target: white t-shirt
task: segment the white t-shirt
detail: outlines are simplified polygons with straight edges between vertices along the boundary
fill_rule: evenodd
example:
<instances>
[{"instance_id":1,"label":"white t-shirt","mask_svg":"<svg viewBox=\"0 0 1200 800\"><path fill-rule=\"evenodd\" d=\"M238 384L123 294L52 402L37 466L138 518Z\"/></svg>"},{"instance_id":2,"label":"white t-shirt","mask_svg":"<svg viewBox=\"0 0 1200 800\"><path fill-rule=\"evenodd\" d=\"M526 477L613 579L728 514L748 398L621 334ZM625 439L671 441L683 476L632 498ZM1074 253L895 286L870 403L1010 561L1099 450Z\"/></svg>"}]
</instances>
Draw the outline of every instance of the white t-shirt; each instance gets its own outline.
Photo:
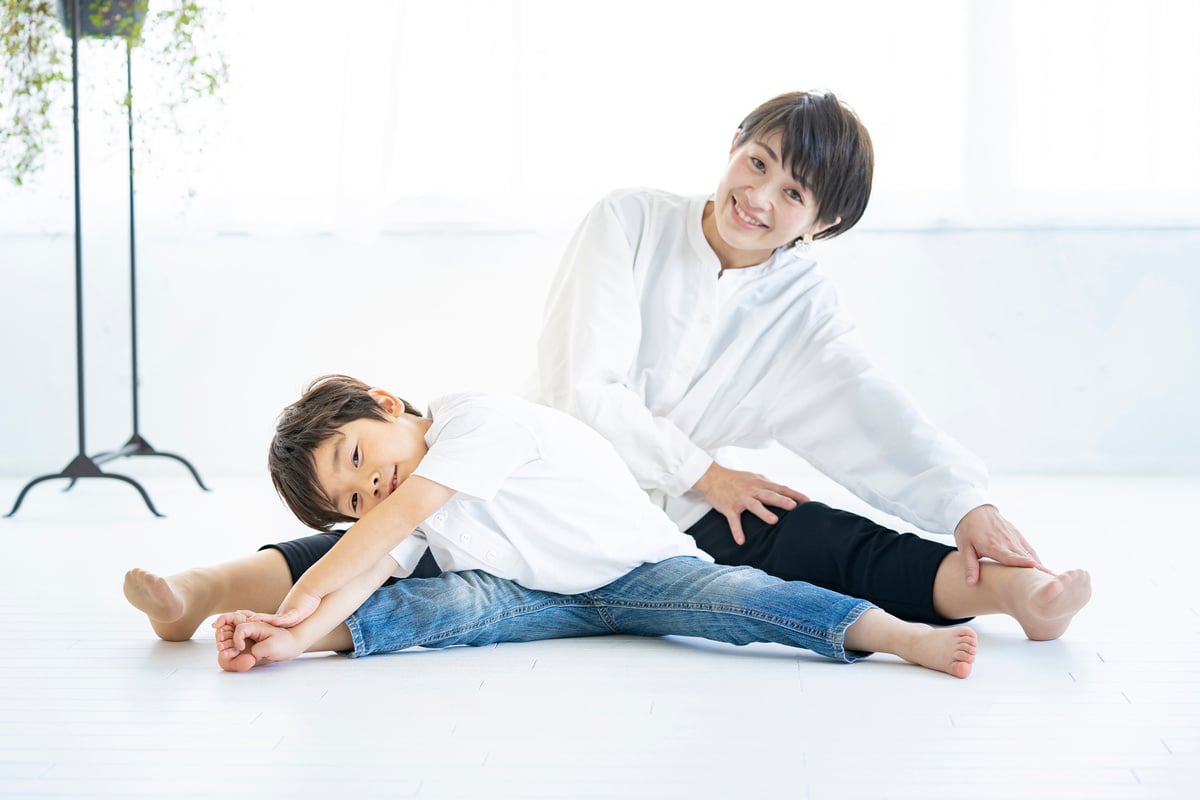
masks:
<instances>
[{"instance_id":1,"label":"white t-shirt","mask_svg":"<svg viewBox=\"0 0 1200 800\"><path fill-rule=\"evenodd\" d=\"M762 265L720 273L720 261L705 239L700 222L708 197L683 197L645 188L614 192L597 204L576 231L552 286L539 351L537 399L583 420L611 441L641 485L681 528L687 528L710 510L700 494L690 490L723 447L763 447L777 441L868 502L931 532L950 532L968 511L987 502L987 471L980 460L929 422L902 389L879 371L864 350L828 279L794 247L780 248Z\"/></svg>"},{"instance_id":2,"label":"white t-shirt","mask_svg":"<svg viewBox=\"0 0 1200 800\"><path fill-rule=\"evenodd\" d=\"M427 545L444 571L482 570L530 588L571 594L593 590L607 584L644 563L654 563L680 555L712 560L659 509L649 502L612 446L591 428L561 412L513 397L481 394L455 394L436 399L430 405L432 423L424 439L430 448L413 473L458 492L392 552L402 577L411 573Z\"/></svg>"}]
</instances>

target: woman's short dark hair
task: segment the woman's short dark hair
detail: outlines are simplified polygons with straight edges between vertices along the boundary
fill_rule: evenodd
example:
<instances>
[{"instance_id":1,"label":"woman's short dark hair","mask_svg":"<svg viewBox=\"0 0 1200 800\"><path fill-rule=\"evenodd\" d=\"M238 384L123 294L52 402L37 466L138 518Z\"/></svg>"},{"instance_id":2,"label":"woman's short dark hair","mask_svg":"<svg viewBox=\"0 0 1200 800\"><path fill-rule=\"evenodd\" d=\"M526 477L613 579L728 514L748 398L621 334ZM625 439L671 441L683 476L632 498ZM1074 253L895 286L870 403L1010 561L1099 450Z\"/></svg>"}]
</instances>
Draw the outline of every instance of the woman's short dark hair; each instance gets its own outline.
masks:
<instances>
[{"instance_id":1,"label":"woman's short dark hair","mask_svg":"<svg viewBox=\"0 0 1200 800\"><path fill-rule=\"evenodd\" d=\"M750 140L760 141L776 131L782 134L782 163L805 189L811 193L818 207L818 220L830 223L840 217L840 222L815 235L817 239L830 238L848 230L860 220L869 199L873 172L873 147L868 132L853 110L830 92L808 91L784 94L767 101L750 113L741 124L734 145L739 146Z\"/></svg>"},{"instance_id":2,"label":"woman's short dark hair","mask_svg":"<svg viewBox=\"0 0 1200 800\"><path fill-rule=\"evenodd\" d=\"M359 419L389 420L389 414L369 392L371 388L357 379L342 375L328 375L317 378L309 384L301 398L285 408L279 416L268 454L268 467L272 481L278 493L290 510L306 525L327 532L335 523L355 521L336 510L331 500L317 482L314 455L316 450L324 441L340 433L340 427ZM401 399L405 413L422 416L411 404Z\"/></svg>"}]
</instances>

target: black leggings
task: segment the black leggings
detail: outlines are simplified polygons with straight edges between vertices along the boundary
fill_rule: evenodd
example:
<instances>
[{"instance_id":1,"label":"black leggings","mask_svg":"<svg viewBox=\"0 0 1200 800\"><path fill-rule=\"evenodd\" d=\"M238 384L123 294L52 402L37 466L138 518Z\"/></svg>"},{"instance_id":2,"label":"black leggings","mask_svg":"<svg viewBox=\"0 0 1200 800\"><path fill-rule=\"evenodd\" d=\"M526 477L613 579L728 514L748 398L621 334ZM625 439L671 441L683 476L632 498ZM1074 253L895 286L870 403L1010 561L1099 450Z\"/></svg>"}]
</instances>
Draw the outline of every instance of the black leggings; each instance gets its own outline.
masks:
<instances>
[{"instance_id":1,"label":"black leggings","mask_svg":"<svg viewBox=\"0 0 1200 800\"><path fill-rule=\"evenodd\" d=\"M784 580L808 582L852 597L866 599L901 619L934 624L947 624L964 621L944 618L935 611L933 601L934 580L941 561L956 549L911 533L898 533L859 515L812 501L799 504L793 511L771 508L780 519L774 526L745 511L740 518L747 544L739 546L734 542L727 518L714 509L686 531L720 564L752 566Z\"/></svg>"},{"instance_id":2,"label":"black leggings","mask_svg":"<svg viewBox=\"0 0 1200 800\"><path fill-rule=\"evenodd\" d=\"M772 508L780 520L771 526L746 511L741 518L747 544L740 546L733 541L727 518L713 510L686 531L720 564L751 566L785 580L806 582L869 601L901 619L936 624L962 622L941 617L933 608L933 583L941 561L955 549L910 533L898 533L855 514L810 501L790 511ZM280 550L287 562L294 582L336 543L342 534L341 530L263 546ZM441 572L428 549L411 577L434 577Z\"/></svg>"},{"instance_id":3,"label":"black leggings","mask_svg":"<svg viewBox=\"0 0 1200 800\"><path fill-rule=\"evenodd\" d=\"M284 557L290 570L292 582L296 583L304 572L328 552L346 531L339 530L334 532L316 534L289 541L264 545L258 550L277 549ZM410 577L425 578L439 576L442 571L427 548ZM396 579L389 579L384 585L393 584Z\"/></svg>"}]
</instances>

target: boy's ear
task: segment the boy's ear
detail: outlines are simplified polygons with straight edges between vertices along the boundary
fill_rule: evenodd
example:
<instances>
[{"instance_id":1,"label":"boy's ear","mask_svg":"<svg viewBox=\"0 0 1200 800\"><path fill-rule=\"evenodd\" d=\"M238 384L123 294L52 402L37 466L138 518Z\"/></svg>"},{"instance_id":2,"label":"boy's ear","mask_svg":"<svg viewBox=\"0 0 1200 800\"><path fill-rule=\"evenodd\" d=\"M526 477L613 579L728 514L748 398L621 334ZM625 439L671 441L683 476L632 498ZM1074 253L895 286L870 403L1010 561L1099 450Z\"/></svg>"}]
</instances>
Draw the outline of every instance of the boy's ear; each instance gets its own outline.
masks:
<instances>
[{"instance_id":1,"label":"boy's ear","mask_svg":"<svg viewBox=\"0 0 1200 800\"><path fill-rule=\"evenodd\" d=\"M404 404L399 398L383 389L375 388L368 390L368 394L391 416L398 417L404 413Z\"/></svg>"}]
</instances>

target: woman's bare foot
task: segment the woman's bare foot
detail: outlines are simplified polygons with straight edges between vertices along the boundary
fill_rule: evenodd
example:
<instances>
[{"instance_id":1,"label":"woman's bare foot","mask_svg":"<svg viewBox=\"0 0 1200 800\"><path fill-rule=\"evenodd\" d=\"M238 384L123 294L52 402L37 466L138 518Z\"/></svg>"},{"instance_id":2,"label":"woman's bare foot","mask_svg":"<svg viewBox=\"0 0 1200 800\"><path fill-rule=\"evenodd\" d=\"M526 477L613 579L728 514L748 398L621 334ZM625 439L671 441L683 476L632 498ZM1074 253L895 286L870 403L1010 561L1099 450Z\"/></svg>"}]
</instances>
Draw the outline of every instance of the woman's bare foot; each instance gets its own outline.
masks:
<instances>
[{"instance_id":1,"label":"woman's bare foot","mask_svg":"<svg viewBox=\"0 0 1200 800\"><path fill-rule=\"evenodd\" d=\"M188 578L191 573L182 574L166 578L136 567L126 573L123 587L125 596L132 606L145 613L156 634L166 641L187 641L193 636L200 623L208 616L207 607L198 609L196 581Z\"/></svg>"},{"instance_id":2,"label":"woman's bare foot","mask_svg":"<svg viewBox=\"0 0 1200 800\"><path fill-rule=\"evenodd\" d=\"M171 585L167 579L136 567L126 573L123 587L125 596L131 605L143 612L152 622L173 623L177 621L183 616L185 609L183 600Z\"/></svg>"},{"instance_id":3,"label":"woman's bare foot","mask_svg":"<svg viewBox=\"0 0 1200 800\"><path fill-rule=\"evenodd\" d=\"M1013 611L1013 614L1030 640L1040 641L1056 639L1066 631L1076 614L1087 604L1091 596L1090 574L1084 570L1072 570L1056 576L1047 576L1043 574Z\"/></svg>"},{"instance_id":4,"label":"woman's bare foot","mask_svg":"<svg viewBox=\"0 0 1200 800\"><path fill-rule=\"evenodd\" d=\"M191 639L201 624L212 615L238 608L274 611L292 586L290 569L280 550L269 548L239 559L212 566L193 568L165 577L140 569L132 569L125 575L124 592L129 602L147 616L155 633L166 641L185 641Z\"/></svg>"}]
</instances>

